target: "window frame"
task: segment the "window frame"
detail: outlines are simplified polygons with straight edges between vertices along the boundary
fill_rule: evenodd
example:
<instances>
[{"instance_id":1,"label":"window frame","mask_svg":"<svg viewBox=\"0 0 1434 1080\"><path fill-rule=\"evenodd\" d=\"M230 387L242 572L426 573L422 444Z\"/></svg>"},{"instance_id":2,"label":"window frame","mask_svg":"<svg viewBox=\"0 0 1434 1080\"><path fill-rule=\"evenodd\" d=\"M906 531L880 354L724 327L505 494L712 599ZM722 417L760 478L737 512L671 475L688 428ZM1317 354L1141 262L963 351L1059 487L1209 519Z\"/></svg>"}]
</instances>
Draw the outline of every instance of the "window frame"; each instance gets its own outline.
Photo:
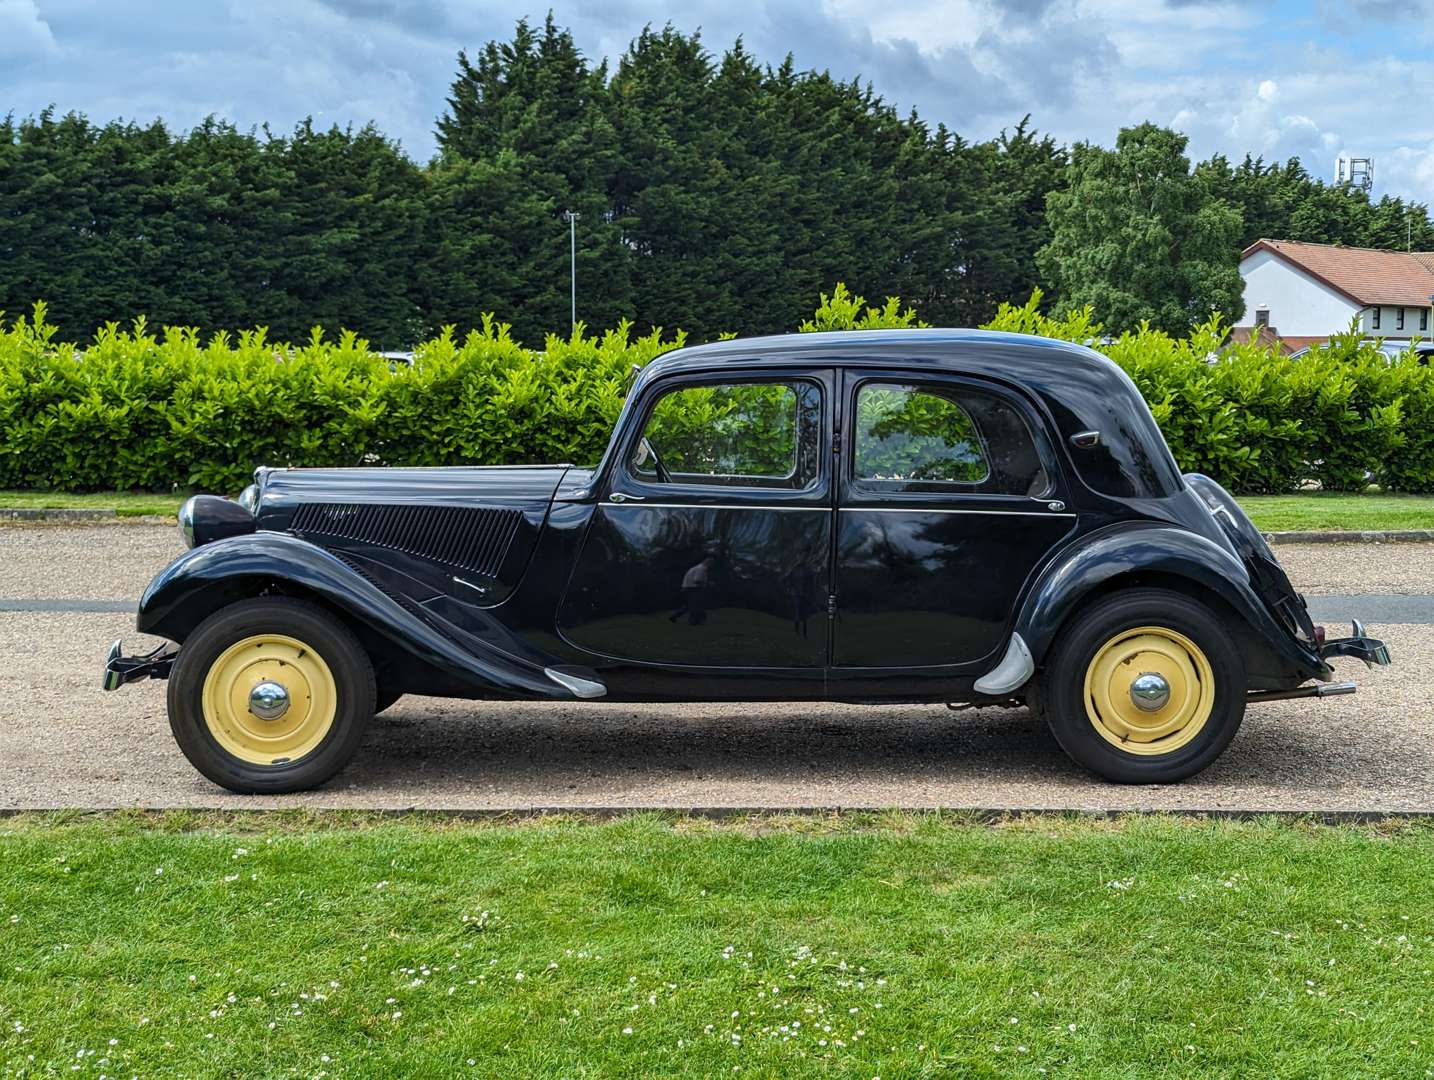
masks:
<instances>
[{"instance_id":1,"label":"window frame","mask_svg":"<svg viewBox=\"0 0 1434 1080\"><path fill-rule=\"evenodd\" d=\"M1428 330L1428 323L1429 309L1426 307L1420 309L1420 324L1419 329L1422 333Z\"/></svg>"},{"instance_id":2,"label":"window frame","mask_svg":"<svg viewBox=\"0 0 1434 1080\"><path fill-rule=\"evenodd\" d=\"M901 381L884 381L880 379L869 379L862 382L855 388L852 396L853 418L850 462L848 476L853 488L876 494L902 494L959 493L967 489L974 489L990 480L992 473L991 458L985 437L970 412L955 396L933 392L922 385ZM862 393L872 387L883 387L908 393L914 396L925 396L944 401L961 413L977 440L977 448L984 471L978 479L968 481L946 480L890 480L857 475L858 458L856 419L859 415L859 403ZM882 486L897 483L917 486L909 490Z\"/></svg>"},{"instance_id":3,"label":"window frame","mask_svg":"<svg viewBox=\"0 0 1434 1080\"><path fill-rule=\"evenodd\" d=\"M1378 304L1371 307L1371 330L1377 330L1381 328L1381 308Z\"/></svg>"},{"instance_id":4,"label":"window frame","mask_svg":"<svg viewBox=\"0 0 1434 1080\"><path fill-rule=\"evenodd\" d=\"M643 399L619 445L606 486L608 495L637 491L642 494L628 496L643 500L745 501L755 505L792 499L806 504L826 493L829 474L832 396L831 372L823 369L789 368L731 368L675 373L656 381L644 390ZM770 483L746 484L727 482L674 480L667 483L632 469L633 455L646 431L657 403L669 394L688 388L740 384L787 384L797 391L801 383L817 392L817 443L813 449L816 471L801 487L788 487ZM797 427L797 471L802 465L801 425Z\"/></svg>"},{"instance_id":5,"label":"window frame","mask_svg":"<svg viewBox=\"0 0 1434 1080\"><path fill-rule=\"evenodd\" d=\"M1396 309L1396 322L1395 329L1399 330L1403 330L1405 326L1406 311L1405 307L1401 306Z\"/></svg>"},{"instance_id":6,"label":"window frame","mask_svg":"<svg viewBox=\"0 0 1434 1080\"><path fill-rule=\"evenodd\" d=\"M1021 392L1002 383L962 374L893 368L846 368L843 385L840 456L845 460L840 471L841 497L838 504L844 508L876 507L893 503L914 507L956 503L983 504L991 508L1019 508L1019 512L1030 512L1035 508L1064 507L1068 489L1064 471L1053 451L1047 420ZM963 390L983 394L996 399L1015 411L1025 426L1048 483L1038 495L977 490L981 483L933 482L941 486L930 490L895 491L867 486L856 475L856 401L863 387L872 383L911 386L947 397L969 414L958 398ZM991 458L985 449L985 435L981 437L989 471Z\"/></svg>"}]
</instances>

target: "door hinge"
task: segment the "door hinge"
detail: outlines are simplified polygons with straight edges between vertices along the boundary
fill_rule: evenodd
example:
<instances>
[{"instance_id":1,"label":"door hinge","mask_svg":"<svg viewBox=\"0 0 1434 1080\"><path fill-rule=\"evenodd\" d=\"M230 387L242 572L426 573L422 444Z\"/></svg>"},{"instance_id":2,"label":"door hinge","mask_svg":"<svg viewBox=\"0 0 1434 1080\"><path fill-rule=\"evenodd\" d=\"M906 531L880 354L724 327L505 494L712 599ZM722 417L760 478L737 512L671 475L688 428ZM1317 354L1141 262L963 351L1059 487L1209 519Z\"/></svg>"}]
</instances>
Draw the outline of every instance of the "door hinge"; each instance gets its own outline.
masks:
<instances>
[{"instance_id":1,"label":"door hinge","mask_svg":"<svg viewBox=\"0 0 1434 1080\"><path fill-rule=\"evenodd\" d=\"M835 617L837 610L837 596L834 594L829 594L827 602L827 612L829 617Z\"/></svg>"}]
</instances>

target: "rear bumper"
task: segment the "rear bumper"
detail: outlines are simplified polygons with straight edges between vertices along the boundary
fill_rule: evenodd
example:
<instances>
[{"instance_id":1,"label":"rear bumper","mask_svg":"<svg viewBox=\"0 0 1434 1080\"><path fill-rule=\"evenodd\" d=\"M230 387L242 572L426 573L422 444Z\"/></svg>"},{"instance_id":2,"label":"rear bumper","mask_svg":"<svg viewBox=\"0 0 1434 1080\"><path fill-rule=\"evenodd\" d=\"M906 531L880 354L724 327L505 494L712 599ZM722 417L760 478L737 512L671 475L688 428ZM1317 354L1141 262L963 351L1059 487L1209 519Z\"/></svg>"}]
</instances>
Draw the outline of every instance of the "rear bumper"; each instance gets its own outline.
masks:
<instances>
[{"instance_id":1,"label":"rear bumper","mask_svg":"<svg viewBox=\"0 0 1434 1080\"><path fill-rule=\"evenodd\" d=\"M1318 654L1325 665L1326 681L1331 673L1327 661L1334 657L1350 657L1362 660L1368 667L1385 666L1391 663L1389 651L1383 641L1367 636L1361 623L1354 619L1351 636L1337 639L1325 639L1323 627L1314 627ZM1246 699L1248 703L1309 698L1320 698L1353 694L1357 691L1357 686L1353 681L1339 682L1322 681L1290 688L1252 691L1247 693Z\"/></svg>"},{"instance_id":2,"label":"rear bumper","mask_svg":"<svg viewBox=\"0 0 1434 1080\"><path fill-rule=\"evenodd\" d=\"M1351 657L1361 660L1369 667L1390 665L1391 660L1388 648L1382 640L1369 637L1365 634L1364 627L1358 620L1353 620L1352 633L1349 637L1324 640L1319 647L1319 653L1322 659L1328 660L1333 657Z\"/></svg>"}]
</instances>

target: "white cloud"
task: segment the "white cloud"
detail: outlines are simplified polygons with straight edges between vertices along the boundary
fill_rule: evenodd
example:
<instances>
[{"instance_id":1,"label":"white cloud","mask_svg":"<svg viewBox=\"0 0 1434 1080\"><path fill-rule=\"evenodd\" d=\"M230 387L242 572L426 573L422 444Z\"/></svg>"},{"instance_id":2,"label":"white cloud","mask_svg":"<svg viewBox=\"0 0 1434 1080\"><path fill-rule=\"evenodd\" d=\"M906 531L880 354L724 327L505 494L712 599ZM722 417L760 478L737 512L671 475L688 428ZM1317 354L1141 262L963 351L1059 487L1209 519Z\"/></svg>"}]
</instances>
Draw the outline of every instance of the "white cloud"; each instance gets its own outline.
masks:
<instances>
[{"instance_id":1,"label":"white cloud","mask_svg":"<svg viewBox=\"0 0 1434 1080\"><path fill-rule=\"evenodd\" d=\"M51 28L41 16L35 0L0 0L0 58L21 60L36 53L47 55L55 52L56 44Z\"/></svg>"},{"instance_id":2,"label":"white cloud","mask_svg":"<svg viewBox=\"0 0 1434 1080\"><path fill-rule=\"evenodd\" d=\"M1430 199L1430 193L1434 193L1434 140L1421 146L1397 146L1377 157L1375 179L1376 191L1384 190L1422 192L1421 201Z\"/></svg>"},{"instance_id":3,"label":"white cloud","mask_svg":"<svg viewBox=\"0 0 1434 1080\"><path fill-rule=\"evenodd\" d=\"M1036 127L1065 141L1113 142L1119 128L1150 120L1168 123L1189 135L1191 156L1260 154L1271 160L1299 154L1314 175L1329 176L1340 149L1375 156L1377 193L1388 191L1434 203L1434 54L1418 49L1409 18L1380 22L1387 0L1322 0L1324 7L1299 17L1248 2L1191 0L688 0L604 0L603 4L550 3L588 56L616 58L645 24L701 31L707 48L720 54L740 33L752 55L775 65L790 50L800 68L829 68L837 77L863 76L889 101L977 140L1030 114ZM375 122L421 160L429 155L459 50L510 36L518 16L542 23L550 0L211 0L144 0L102 5L89 0L0 0L0 55L5 61L0 113L32 114L49 105L88 112L94 119L162 117L181 129L214 112L245 127L267 121L280 132L308 114L322 124Z\"/></svg>"}]
</instances>

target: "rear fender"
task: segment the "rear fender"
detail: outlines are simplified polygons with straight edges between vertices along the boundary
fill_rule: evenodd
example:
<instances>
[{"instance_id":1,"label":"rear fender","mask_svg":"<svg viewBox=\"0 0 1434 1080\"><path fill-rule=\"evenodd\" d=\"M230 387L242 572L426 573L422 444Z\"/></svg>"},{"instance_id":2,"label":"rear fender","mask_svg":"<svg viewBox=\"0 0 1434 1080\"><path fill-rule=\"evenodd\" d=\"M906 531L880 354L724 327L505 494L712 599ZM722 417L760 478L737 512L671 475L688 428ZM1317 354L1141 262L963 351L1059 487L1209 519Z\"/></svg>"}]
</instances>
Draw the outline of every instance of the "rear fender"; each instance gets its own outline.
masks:
<instances>
[{"instance_id":1,"label":"rear fender","mask_svg":"<svg viewBox=\"0 0 1434 1080\"><path fill-rule=\"evenodd\" d=\"M475 617L488 621L474 633L463 632L464 645L439 628L414 600L399 600L322 548L285 533L263 531L203 544L182 555L151 582L140 602L136 625L140 632L182 642L199 622L228 603L254 593L256 583L290 584L319 598L398 650L482 692L495 690L518 695L570 699L578 695L568 684L548 675L541 658L515 640L491 615L479 611Z\"/></svg>"},{"instance_id":2,"label":"rear fender","mask_svg":"<svg viewBox=\"0 0 1434 1080\"><path fill-rule=\"evenodd\" d=\"M1058 631L1087 598L1120 577L1153 574L1182 579L1218 596L1246 623L1279 664L1297 670L1303 678L1327 677L1331 671L1315 652L1305 646L1276 621L1251 586L1248 570L1233 554L1203 536L1178 528L1141 523L1122 523L1089 535L1044 569L1024 601L1015 626L1037 664L1042 663Z\"/></svg>"}]
</instances>

